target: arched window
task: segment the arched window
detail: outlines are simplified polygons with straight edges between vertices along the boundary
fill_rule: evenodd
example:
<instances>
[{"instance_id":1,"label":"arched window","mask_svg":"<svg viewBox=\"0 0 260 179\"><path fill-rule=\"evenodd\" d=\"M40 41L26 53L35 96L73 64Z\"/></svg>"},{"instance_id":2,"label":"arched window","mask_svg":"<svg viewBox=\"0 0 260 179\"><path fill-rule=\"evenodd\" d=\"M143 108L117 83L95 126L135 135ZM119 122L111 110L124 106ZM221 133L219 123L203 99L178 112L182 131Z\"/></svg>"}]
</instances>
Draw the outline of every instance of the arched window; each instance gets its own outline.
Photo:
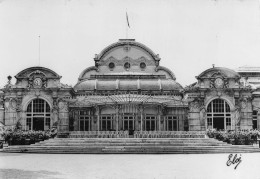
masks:
<instances>
[{"instance_id":1,"label":"arched window","mask_svg":"<svg viewBox=\"0 0 260 179\"><path fill-rule=\"evenodd\" d=\"M48 103L45 100L41 99L35 99L31 101L27 107L27 111L26 128L28 130L46 130L50 129L51 125L50 114L50 107Z\"/></svg>"},{"instance_id":2,"label":"arched window","mask_svg":"<svg viewBox=\"0 0 260 179\"><path fill-rule=\"evenodd\" d=\"M231 118L230 107L227 102L222 99L213 99L215 100L211 101L207 107L207 128L209 129L214 128L218 130L230 130L231 128Z\"/></svg>"}]
</instances>

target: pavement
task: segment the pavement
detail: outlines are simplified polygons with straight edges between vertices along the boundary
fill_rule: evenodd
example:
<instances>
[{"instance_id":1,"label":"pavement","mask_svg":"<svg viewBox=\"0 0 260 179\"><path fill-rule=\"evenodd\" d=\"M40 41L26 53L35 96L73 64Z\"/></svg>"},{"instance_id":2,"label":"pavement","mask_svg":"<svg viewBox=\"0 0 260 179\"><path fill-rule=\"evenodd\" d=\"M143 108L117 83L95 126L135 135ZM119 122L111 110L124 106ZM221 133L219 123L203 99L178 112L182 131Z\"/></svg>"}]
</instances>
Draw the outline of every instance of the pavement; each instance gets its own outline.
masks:
<instances>
[{"instance_id":1,"label":"pavement","mask_svg":"<svg viewBox=\"0 0 260 179\"><path fill-rule=\"evenodd\" d=\"M249 178L260 179L259 169L260 165L260 153L232 154L232 156L229 154L181 154L177 155L165 154L154 155L146 154L119 154L115 155L111 154L106 155L98 154L95 155L91 154L35 154L13 153L0 153L0 179L7 179L17 178L22 179L48 178L57 179L63 178L76 179L86 178L91 179L146 179L196 179L235 178L242 179Z\"/></svg>"}]
</instances>

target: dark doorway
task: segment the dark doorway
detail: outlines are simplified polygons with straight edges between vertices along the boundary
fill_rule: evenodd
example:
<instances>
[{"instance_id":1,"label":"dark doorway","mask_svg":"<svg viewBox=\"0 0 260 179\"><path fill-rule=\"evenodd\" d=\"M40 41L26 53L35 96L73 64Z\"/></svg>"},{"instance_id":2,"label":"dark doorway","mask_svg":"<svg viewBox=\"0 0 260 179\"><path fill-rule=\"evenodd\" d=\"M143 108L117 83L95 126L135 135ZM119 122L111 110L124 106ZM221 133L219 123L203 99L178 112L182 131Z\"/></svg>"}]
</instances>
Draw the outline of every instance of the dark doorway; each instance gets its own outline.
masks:
<instances>
[{"instance_id":1,"label":"dark doorway","mask_svg":"<svg viewBox=\"0 0 260 179\"><path fill-rule=\"evenodd\" d=\"M257 129L257 120L253 120L253 129Z\"/></svg>"},{"instance_id":2,"label":"dark doorway","mask_svg":"<svg viewBox=\"0 0 260 179\"><path fill-rule=\"evenodd\" d=\"M177 120L167 120L167 130L170 131L177 131Z\"/></svg>"},{"instance_id":3,"label":"dark doorway","mask_svg":"<svg viewBox=\"0 0 260 179\"><path fill-rule=\"evenodd\" d=\"M214 128L218 130L224 130L225 126L224 125L224 118L213 118L213 128Z\"/></svg>"},{"instance_id":4,"label":"dark doorway","mask_svg":"<svg viewBox=\"0 0 260 179\"><path fill-rule=\"evenodd\" d=\"M44 131L44 118L33 118L33 130L37 131L42 130L40 131Z\"/></svg>"},{"instance_id":5,"label":"dark doorway","mask_svg":"<svg viewBox=\"0 0 260 179\"><path fill-rule=\"evenodd\" d=\"M122 125L124 125L123 130L134 130L134 121L132 120L124 120L124 124Z\"/></svg>"},{"instance_id":6,"label":"dark doorway","mask_svg":"<svg viewBox=\"0 0 260 179\"><path fill-rule=\"evenodd\" d=\"M155 131L156 129L156 121L154 120L146 120L145 123L145 130L148 131Z\"/></svg>"}]
</instances>

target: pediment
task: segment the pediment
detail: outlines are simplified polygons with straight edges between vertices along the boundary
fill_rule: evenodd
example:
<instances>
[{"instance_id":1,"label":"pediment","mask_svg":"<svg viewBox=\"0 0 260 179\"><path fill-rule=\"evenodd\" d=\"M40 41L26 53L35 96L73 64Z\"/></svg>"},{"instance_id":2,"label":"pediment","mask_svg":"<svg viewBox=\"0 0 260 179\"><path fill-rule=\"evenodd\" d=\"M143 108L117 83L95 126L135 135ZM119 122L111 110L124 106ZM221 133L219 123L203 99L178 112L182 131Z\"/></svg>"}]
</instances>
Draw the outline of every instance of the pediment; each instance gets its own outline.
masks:
<instances>
[{"instance_id":1,"label":"pediment","mask_svg":"<svg viewBox=\"0 0 260 179\"><path fill-rule=\"evenodd\" d=\"M38 76L43 77L48 79L50 78L55 79L59 79L62 77L60 76L55 72L47 68L41 67L30 67L32 68L28 68L18 73L15 77L15 78L20 79L26 79L31 78L35 76Z\"/></svg>"},{"instance_id":2,"label":"pediment","mask_svg":"<svg viewBox=\"0 0 260 179\"><path fill-rule=\"evenodd\" d=\"M198 79L203 79L207 78L209 79L221 77L222 78L228 78L239 79L240 77L240 75L236 72L233 70L227 68L221 67L213 67L215 68L211 68L206 70L200 74L197 78Z\"/></svg>"}]
</instances>

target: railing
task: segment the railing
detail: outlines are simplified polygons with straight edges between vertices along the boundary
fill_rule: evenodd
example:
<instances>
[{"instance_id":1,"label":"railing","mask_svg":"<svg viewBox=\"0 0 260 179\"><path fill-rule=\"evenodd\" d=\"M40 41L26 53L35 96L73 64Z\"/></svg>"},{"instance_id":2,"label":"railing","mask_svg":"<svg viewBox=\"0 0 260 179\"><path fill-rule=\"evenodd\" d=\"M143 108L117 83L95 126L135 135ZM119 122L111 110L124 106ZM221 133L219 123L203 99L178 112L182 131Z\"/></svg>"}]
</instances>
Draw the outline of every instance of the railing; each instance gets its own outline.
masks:
<instances>
[{"instance_id":1,"label":"railing","mask_svg":"<svg viewBox=\"0 0 260 179\"><path fill-rule=\"evenodd\" d=\"M203 131L134 131L134 133L133 137L136 138L204 138L206 137L206 133ZM129 131L71 131L69 137L72 138L129 138Z\"/></svg>"},{"instance_id":2,"label":"railing","mask_svg":"<svg viewBox=\"0 0 260 179\"><path fill-rule=\"evenodd\" d=\"M206 137L206 133L203 131L135 131L134 133L134 137L137 138L204 138Z\"/></svg>"},{"instance_id":3,"label":"railing","mask_svg":"<svg viewBox=\"0 0 260 179\"><path fill-rule=\"evenodd\" d=\"M74 132L70 132L69 138L129 138L129 132L127 131L72 131Z\"/></svg>"}]
</instances>

